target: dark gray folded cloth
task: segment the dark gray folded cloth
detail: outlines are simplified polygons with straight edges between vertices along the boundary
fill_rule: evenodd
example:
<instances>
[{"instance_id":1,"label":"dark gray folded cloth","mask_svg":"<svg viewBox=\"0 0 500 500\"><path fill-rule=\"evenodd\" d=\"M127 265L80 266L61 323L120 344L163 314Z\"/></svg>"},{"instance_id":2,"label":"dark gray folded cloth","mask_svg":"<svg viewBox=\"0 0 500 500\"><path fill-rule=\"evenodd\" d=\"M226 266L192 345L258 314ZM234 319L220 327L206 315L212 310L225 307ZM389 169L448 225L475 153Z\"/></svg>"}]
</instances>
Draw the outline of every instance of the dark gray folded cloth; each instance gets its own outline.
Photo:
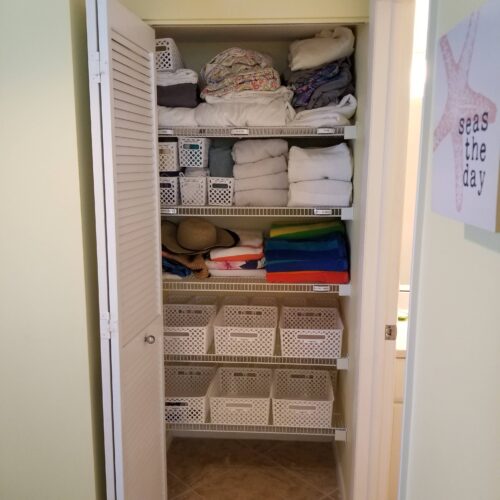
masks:
<instances>
[{"instance_id":1,"label":"dark gray folded cloth","mask_svg":"<svg viewBox=\"0 0 500 500\"><path fill-rule=\"evenodd\" d=\"M199 104L197 84L189 83L180 84L168 86L157 86L157 103L159 106L172 107L177 107L194 108Z\"/></svg>"},{"instance_id":2,"label":"dark gray folded cloth","mask_svg":"<svg viewBox=\"0 0 500 500\"><path fill-rule=\"evenodd\" d=\"M208 165L211 177L233 177L233 170L234 162L231 154L234 141L230 140L217 139L212 141L209 151L209 165Z\"/></svg>"}]
</instances>

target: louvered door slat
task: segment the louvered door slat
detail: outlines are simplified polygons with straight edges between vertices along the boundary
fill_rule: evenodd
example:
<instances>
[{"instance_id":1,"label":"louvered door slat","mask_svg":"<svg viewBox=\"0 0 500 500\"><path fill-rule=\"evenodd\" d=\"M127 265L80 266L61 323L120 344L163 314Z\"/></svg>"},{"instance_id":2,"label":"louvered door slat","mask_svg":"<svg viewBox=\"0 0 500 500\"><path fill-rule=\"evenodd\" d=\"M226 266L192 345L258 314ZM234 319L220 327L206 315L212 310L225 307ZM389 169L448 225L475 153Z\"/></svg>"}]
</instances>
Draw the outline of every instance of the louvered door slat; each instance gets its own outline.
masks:
<instances>
[{"instance_id":1,"label":"louvered door slat","mask_svg":"<svg viewBox=\"0 0 500 500\"><path fill-rule=\"evenodd\" d=\"M93 104L100 107L100 117L92 116L93 128L99 132L102 154L94 155L97 164L102 157L98 172L104 181L99 186L105 207L107 250L99 255L102 272L99 277L99 285L108 289L110 323L112 327L110 346L110 359L112 406L112 421L108 427L113 436L114 456L106 459L113 462L114 475L113 482L108 478L109 492L116 483L116 499L121 500L159 500L165 498L165 452L163 414L162 346L162 302L157 151L156 97L154 62L154 31L125 9L116 0L88 0L90 37L96 25L101 65L105 70L101 77L99 92L95 91L95 78L91 79ZM147 336L155 336L156 343L144 342Z\"/></svg>"}]
</instances>

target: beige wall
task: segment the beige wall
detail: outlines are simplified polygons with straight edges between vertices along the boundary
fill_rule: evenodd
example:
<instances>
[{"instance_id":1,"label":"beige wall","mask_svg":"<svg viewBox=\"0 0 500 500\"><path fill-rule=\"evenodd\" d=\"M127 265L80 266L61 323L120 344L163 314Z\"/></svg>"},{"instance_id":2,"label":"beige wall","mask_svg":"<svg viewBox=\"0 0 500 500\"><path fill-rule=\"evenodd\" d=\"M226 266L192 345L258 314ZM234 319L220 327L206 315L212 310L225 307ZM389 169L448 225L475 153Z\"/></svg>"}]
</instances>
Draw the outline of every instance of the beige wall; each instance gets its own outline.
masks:
<instances>
[{"instance_id":1,"label":"beige wall","mask_svg":"<svg viewBox=\"0 0 500 500\"><path fill-rule=\"evenodd\" d=\"M0 121L0 214L2 233L0 240L0 395L0 498L11 500L90 500L103 497L103 468L100 400L95 256L85 39L84 0L56 0L49 2L19 0L14 2L2 1L0 15L0 76L2 117Z\"/></svg>"},{"instance_id":2,"label":"beige wall","mask_svg":"<svg viewBox=\"0 0 500 500\"><path fill-rule=\"evenodd\" d=\"M428 98L424 106L424 143L420 191L417 210L416 265L413 276L414 310L410 312L409 371L407 393L410 398L411 416L407 411L403 453L403 500L494 500L500 497L500 234L492 234L434 214L430 209L432 124L429 120L430 102ZM477 6L482 5L482 1L432 0L430 14L430 48L434 49L437 37L451 28Z\"/></svg>"}]
</instances>

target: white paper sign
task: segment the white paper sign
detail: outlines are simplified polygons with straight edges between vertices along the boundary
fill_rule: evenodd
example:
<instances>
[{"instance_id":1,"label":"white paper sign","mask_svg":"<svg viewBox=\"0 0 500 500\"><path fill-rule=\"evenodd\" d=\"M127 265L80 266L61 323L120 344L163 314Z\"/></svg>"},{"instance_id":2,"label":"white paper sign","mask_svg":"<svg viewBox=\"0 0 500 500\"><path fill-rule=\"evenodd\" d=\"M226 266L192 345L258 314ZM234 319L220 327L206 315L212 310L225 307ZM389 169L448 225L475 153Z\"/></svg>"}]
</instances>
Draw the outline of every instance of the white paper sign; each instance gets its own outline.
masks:
<instances>
[{"instance_id":1,"label":"white paper sign","mask_svg":"<svg viewBox=\"0 0 500 500\"><path fill-rule=\"evenodd\" d=\"M469 224L493 231L499 231L499 170L500 132L498 110L500 103L500 0L491 0L438 40L436 55L434 109L432 207L434 211Z\"/></svg>"}]
</instances>

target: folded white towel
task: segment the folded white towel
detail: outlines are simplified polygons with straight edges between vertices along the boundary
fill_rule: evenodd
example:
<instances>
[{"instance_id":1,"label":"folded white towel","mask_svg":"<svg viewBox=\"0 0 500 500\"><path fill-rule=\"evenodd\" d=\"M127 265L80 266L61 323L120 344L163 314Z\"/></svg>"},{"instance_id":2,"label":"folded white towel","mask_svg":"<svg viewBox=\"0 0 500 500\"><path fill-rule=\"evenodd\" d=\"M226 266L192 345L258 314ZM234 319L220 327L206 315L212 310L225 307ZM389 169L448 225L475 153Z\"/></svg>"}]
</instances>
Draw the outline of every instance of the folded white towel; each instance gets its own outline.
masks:
<instances>
[{"instance_id":1,"label":"folded white towel","mask_svg":"<svg viewBox=\"0 0 500 500\"><path fill-rule=\"evenodd\" d=\"M301 148L296 146L292 146L289 153L288 174L288 178L291 183L300 181L328 179L334 180L349 181L352 179L352 160L350 151L346 143L322 148Z\"/></svg>"},{"instance_id":2,"label":"folded white towel","mask_svg":"<svg viewBox=\"0 0 500 500\"><path fill-rule=\"evenodd\" d=\"M232 154L233 160L238 164L255 162L267 158L288 155L288 144L286 140L282 139L258 139L256 140L242 140L235 143L233 147Z\"/></svg>"},{"instance_id":3,"label":"folded white towel","mask_svg":"<svg viewBox=\"0 0 500 500\"><path fill-rule=\"evenodd\" d=\"M295 41L289 46L289 64L292 71L314 68L336 60L341 58L350 56L354 50L354 36L352 32L349 28L338 26L333 31L324 30L317 34L313 38Z\"/></svg>"},{"instance_id":4,"label":"folded white towel","mask_svg":"<svg viewBox=\"0 0 500 500\"><path fill-rule=\"evenodd\" d=\"M210 274L214 277L225 277L229 278L233 277L252 278L258 278L265 279L266 275L266 269L242 270L217 270L213 269L215 270L210 270Z\"/></svg>"},{"instance_id":5,"label":"folded white towel","mask_svg":"<svg viewBox=\"0 0 500 500\"><path fill-rule=\"evenodd\" d=\"M238 257L238 260L253 260L248 256L253 256L258 257L254 260L259 260L262 256L263 251L263 247L257 247L243 246L238 244L237 246L228 248L215 248L210 251L210 260L223 260L231 257L233 258Z\"/></svg>"},{"instance_id":6,"label":"folded white towel","mask_svg":"<svg viewBox=\"0 0 500 500\"><path fill-rule=\"evenodd\" d=\"M290 103L293 97L293 91L283 86L282 86L277 89L272 91L254 91L250 90L238 92L231 92L222 96L218 96L206 95L205 98L206 102L211 104L224 103L232 103L269 104L272 102L277 100L283 103Z\"/></svg>"},{"instance_id":7,"label":"folded white towel","mask_svg":"<svg viewBox=\"0 0 500 500\"><path fill-rule=\"evenodd\" d=\"M169 71L157 71L156 76L156 84L160 86L169 86L188 83L197 84L198 82L198 74L194 71L190 69L179 69L173 72Z\"/></svg>"},{"instance_id":8,"label":"folded white towel","mask_svg":"<svg viewBox=\"0 0 500 500\"><path fill-rule=\"evenodd\" d=\"M257 190L240 191L234 193L234 202L235 206L269 207L278 207L287 205L288 197L288 189L277 190L275 189L255 189Z\"/></svg>"},{"instance_id":9,"label":"folded white towel","mask_svg":"<svg viewBox=\"0 0 500 500\"><path fill-rule=\"evenodd\" d=\"M263 238L262 231L253 230L237 229L231 229L238 235L239 239L239 245L243 246L256 247L254 248L262 247L263 243Z\"/></svg>"},{"instance_id":10,"label":"folded white towel","mask_svg":"<svg viewBox=\"0 0 500 500\"><path fill-rule=\"evenodd\" d=\"M256 162L250 163L234 164L233 173L235 179L244 179L275 174L282 172L286 172L287 168L287 161L285 155L272 158L267 158Z\"/></svg>"},{"instance_id":11,"label":"folded white towel","mask_svg":"<svg viewBox=\"0 0 500 500\"><path fill-rule=\"evenodd\" d=\"M159 106L158 109L158 125L160 128L164 127L166 128L175 126L196 127L198 126L195 115L196 108L192 108L174 107L174 108Z\"/></svg>"},{"instance_id":12,"label":"folded white towel","mask_svg":"<svg viewBox=\"0 0 500 500\"><path fill-rule=\"evenodd\" d=\"M258 177L253 177L245 179L235 179L234 186L235 192L262 189L268 189L275 190L288 189L288 177L287 172L281 172L276 174L266 175Z\"/></svg>"},{"instance_id":13,"label":"folded white towel","mask_svg":"<svg viewBox=\"0 0 500 500\"><path fill-rule=\"evenodd\" d=\"M352 183L348 182L332 180L319 180L315 181L307 181L294 183L290 184L290 198L287 206L314 206L318 207L325 206L350 206L352 197Z\"/></svg>"},{"instance_id":14,"label":"folded white towel","mask_svg":"<svg viewBox=\"0 0 500 500\"><path fill-rule=\"evenodd\" d=\"M349 94L341 99L340 103L298 112L293 120L289 124L290 127L329 127L345 125L349 124L349 120L355 113L357 105L357 100L353 95Z\"/></svg>"}]
</instances>

